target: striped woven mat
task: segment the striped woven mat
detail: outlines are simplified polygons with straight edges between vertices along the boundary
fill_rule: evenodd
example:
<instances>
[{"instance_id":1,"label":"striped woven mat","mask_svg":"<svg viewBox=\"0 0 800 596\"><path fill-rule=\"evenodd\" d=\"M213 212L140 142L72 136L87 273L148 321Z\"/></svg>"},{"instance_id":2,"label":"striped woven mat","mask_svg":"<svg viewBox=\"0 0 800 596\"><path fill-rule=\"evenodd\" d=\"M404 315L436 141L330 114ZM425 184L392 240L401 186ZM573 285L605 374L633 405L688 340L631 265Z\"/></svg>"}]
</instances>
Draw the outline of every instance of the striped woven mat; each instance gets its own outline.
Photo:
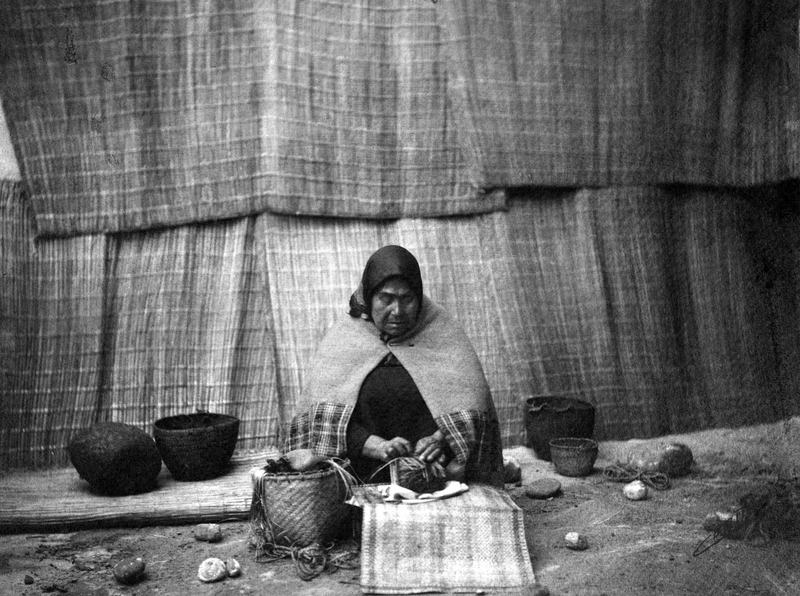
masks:
<instances>
[{"instance_id":1,"label":"striped woven mat","mask_svg":"<svg viewBox=\"0 0 800 596\"><path fill-rule=\"evenodd\" d=\"M93 493L72 467L42 471L15 472L0 477L0 534L45 531L51 532L106 527L161 525L173 525L246 519L248 515L252 494L249 470L267 459L269 453L234 453L229 471L217 478L199 482L181 482L174 480L164 465L158 479L158 488L148 493L119 497L101 496Z\"/></svg>"},{"instance_id":2,"label":"striped woven mat","mask_svg":"<svg viewBox=\"0 0 800 596\"><path fill-rule=\"evenodd\" d=\"M421 504L381 503L367 497L360 502L363 512L361 570L361 588L364 593L399 594L404 593L441 592L520 591L536 582L525 539L522 510L502 491L483 486L472 486L466 493L444 500Z\"/></svg>"}]
</instances>

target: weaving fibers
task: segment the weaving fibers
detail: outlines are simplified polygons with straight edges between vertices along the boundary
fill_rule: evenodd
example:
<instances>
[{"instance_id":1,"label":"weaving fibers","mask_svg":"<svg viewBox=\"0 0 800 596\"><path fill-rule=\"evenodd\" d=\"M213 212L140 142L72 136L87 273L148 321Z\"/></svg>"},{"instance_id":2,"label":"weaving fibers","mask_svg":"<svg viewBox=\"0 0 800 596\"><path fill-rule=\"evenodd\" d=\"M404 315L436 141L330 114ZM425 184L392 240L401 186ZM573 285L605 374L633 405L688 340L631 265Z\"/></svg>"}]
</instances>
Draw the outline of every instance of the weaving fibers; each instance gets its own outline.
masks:
<instances>
[{"instance_id":1,"label":"weaving fibers","mask_svg":"<svg viewBox=\"0 0 800 596\"><path fill-rule=\"evenodd\" d=\"M483 187L531 185L542 186L614 186L667 183L731 186L776 182L800 174L800 125L797 116L800 105L798 58L798 4L781 0L713 2L632 2L621 0L605 2L512 0L500 3L455 0L440 4L437 16L448 51L451 97L474 183Z\"/></svg>"},{"instance_id":2,"label":"weaving fibers","mask_svg":"<svg viewBox=\"0 0 800 596\"><path fill-rule=\"evenodd\" d=\"M158 478L158 487L151 492L121 497L102 496L92 492L73 467L54 470L17 472L0 477L0 533L37 532L59 532L90 528L157 525L174 525L247 519L252 497L249 470L256 464L264 461L274 450L233 454L230 469L220 477L200 482L181 482L174 480L164 465Z\"/></svg>"},{"instance_id":3,"label":"weaving fibers","mask_svg":"<svg viewBox=\"0 0 800 596\"><path fill-rule=\"evenodd\" d=\"M489 211L504 206L503 192L489 193L470 184L450 104L435 8L431 3L383 1L364 6L347 0L301 3L288 0L187 4L178 1L133 3L101 0L77 4L71 0L11 0L0 4L0 33L5 50L0 59L0 88L12 136L29 187L40 231L50 236L141 229L239 217L267 211L311 215L378 218L449 215Z\"/></svg>"}]
</instances>

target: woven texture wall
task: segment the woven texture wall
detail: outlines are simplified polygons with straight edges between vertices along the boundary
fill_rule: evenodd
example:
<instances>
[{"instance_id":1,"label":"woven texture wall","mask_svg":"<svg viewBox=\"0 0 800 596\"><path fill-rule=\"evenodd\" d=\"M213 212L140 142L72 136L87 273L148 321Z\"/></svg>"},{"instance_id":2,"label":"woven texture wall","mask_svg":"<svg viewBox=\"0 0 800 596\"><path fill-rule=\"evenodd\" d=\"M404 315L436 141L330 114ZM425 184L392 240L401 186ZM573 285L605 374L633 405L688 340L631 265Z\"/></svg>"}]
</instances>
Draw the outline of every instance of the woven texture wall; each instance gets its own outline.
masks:
<instances>
[{"instance_id":1,"label":"woven texture wall","mask_svg":"<svg viewBox=\"0 0 800 596\"><path fill-rule=\"evenodd\" d=\"M20 264L3 288L4 317L26 328L5 336L5 378L0 443L5 465L26 466L65 462L62 449L73 432L97 420L116 419L150 430L157 417L202 408L239 415L243 421L239 448L259 448L279 442L280 426L291 418L308 362L327 327L343 312L369 253L387 243L402 243L419 256L428 293L455 313L464 326L485 367L501 419L504 440L509 446L525 442L523 400L533 395L553 392L582 397L598 407L597 435L602 438L644 436L779 419L800 412L795 396L800 388L798 315L800 214L796 210L797 189L778 187L744 193L707 190L668 191L649 187L514 193L508 211L469 217L382 222L268 215L140 233L33 240L15 185L4 186L2 258Z\"/></svg>"},{"instance_id":2,"label":"woven texture wall","mask_svg":"<svg viewBox=\"0 0 800 596\"><path fill-rule=\"evenodd\" d=\"M725 186L770 183L798 176L800 165L797 5L783 0L603 2L510 0L506 2L379 0L147 2L115 0L9 0L0 4L0 89L41 233L51 235L109 232L223 219L264 212L367 218L421 217L490 212L504 207L502 188L521 185L578 186L684 183Z\"/></svg>"},{"instance_id":3,"label":"woven texture wall","mask_svg":"<svg viewBox=\"0 0 800 596\"><path fill-rule=\"evenodd\" d=\"M599 2L510 0L506 2L444 1L436 14L448 39L450 83L456 117L469 149L466 153L475 183L482 186L545 185L629 185L679 182L708 185L750 185L796 177L800 171L800 60L798 52L798 3L784 0L731 0L648 2L617 0Z\"/></svg>"},{"instance_id":4,"label":"woven texture wall","mask_svg":"<svg viewBox=\"0 0 800 596\"><path fill-rule=\"evenodd\" d=\"M204 408L242 417L240 450L279 443L281 428L292 417L309 359L332 319L342 313L369 254L386 243L402 243L420 257L428 294L456 313L479 353L497 404L506 445L524 442L524 399L543 392L581 396L597 406L599 438L625 438L774 420L800 413L799 264L798 147L797 5L791 2L554 2L511 0L502 3L326 0L317 2L64 0L11 0L0 5L0 90L11 140L0 148L13 144L24 181L16 181L17 164L0 170L0 294L0 468L62 464L70 435L96 421L117 419L149 430L157 417Z\"/></svg>"}]
</instances>

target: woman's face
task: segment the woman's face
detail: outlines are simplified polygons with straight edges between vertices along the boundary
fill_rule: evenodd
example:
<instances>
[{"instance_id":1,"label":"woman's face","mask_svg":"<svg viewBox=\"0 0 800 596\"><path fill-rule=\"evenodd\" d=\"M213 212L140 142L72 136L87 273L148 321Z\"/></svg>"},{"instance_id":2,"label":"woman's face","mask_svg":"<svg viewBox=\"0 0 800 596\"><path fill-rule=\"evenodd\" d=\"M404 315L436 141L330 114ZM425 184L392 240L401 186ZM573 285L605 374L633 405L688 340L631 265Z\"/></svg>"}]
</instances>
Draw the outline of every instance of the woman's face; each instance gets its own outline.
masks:
<instances>
[{"instance_id":1,"label":"woman's face","mask_svg":"<svg viewBox=\"0 0 800 596\"><path fill-rule=\"evenodd\" d=\"M371 306L371 314L373 322L380 332L390 337L398 337L411 330L416 321L420 306L418 298L407 281L402 278L390 278L372 295Z\"/></svg>"}]
</instances>

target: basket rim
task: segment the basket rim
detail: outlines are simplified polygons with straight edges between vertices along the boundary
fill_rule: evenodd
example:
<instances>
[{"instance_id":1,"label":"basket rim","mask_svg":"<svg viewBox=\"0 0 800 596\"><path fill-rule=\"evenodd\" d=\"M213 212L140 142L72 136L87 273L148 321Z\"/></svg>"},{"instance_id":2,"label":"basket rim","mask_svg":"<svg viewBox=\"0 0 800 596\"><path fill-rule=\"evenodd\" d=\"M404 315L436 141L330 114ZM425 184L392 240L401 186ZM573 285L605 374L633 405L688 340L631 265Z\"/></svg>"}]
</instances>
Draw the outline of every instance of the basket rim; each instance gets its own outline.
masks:
<instances>
[{"instance_id":1,"label":"basket rim","mask_svg":"<svg viewBox=\"0 0 800 596\"><path fill-rule=\"evenodd\" d=\"M238 417L226 414L216 413L192 413L188 414L181 414L168 416L157 419L153 424L154 428L161 432L172 433L177 433L189 431L194 431L206 429L218 429L237 424L241 422ZM189 426L181 428L171 428L164 426L174 422L188 420L192 421L210 419L210 424L202 426Z\"/></svg>"},{"instance_id":2,"label":"basket rim","mask_svg":"<svg viewBox=\"0 0 800 596\"><path fill-rule=\"evenodd\" d=\"M325 468L309 471L299 471L274 473L268 472L261 467L255 469L255 471L260 477L274 481L287 481L285 482L313 480L336 473L336 467L330 464ZM349 466L349 460L345 460L347 463Z\"/></svg>"},{"instance_id":3,"label":"basket rim","mask_svg":"<svg viewBox=\"0 0 800 596\"><path fill-rule=\"evenodd\" d=\"M598 443L594 439L575 437L558 437L550 440L549 444L552 452L554 448L557 450L580 451L586 451L598 448Z\"/></svg>"}]
</instances>

